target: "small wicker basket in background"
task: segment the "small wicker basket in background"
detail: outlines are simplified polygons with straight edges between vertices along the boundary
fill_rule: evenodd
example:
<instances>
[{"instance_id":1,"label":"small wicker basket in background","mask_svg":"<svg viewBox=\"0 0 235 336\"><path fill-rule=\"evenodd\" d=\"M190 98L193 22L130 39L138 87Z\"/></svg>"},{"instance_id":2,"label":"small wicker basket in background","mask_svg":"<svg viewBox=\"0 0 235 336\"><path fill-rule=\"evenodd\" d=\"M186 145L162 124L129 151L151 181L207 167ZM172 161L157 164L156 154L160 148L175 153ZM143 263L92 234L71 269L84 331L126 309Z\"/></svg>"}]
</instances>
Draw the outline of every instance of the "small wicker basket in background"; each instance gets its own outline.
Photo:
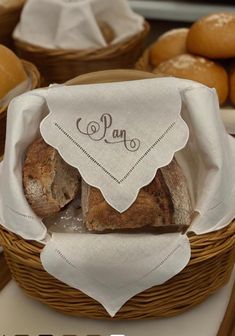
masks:
<instances>
[{"instance_id":1,"label":"small wicker basket in background","mask_svg":"<svg viewBox=\"0 0 235 336\"><path fill-rule=\"evenodd\" d=\"M131 298L121 309L113 319L138 319L168 317L181 313L206 299L210 295L228 282L233 268L235 257L235 221L228 226L218 231L200 235L190 234L189 238L191 246L191 258L189 264L178 274L163 284L149 289ZM78 290L74 289L54 278L44 270L40 260L40 254L43 248L42 244L31 241L27 241L0 226L0 243L3 247L6 259L13 278L17 281L22 289L30 296L44 303L62 313L82 317L86 317L94 319L112 319L99 303ZM113 70L99 72L83 75L68 82L67 85L126 81L156 77L152 74L133 70Z\"/></svg>"},{"instance_id":2,"label":"small wicker basket in background","mask_svg":"<svg viewBox=\"0 0 235 336\"><path fill-rule=\"evenodd\" d=\"M40 87L40 75L36 67L31 63L27 61L22 60L22 63L26 72L28 76L31 80L31 89L34 89ZM7 110L8 106L4 106L0 107L0 156L3 155L4 151L5 142L6 130L6 120Z\"/></svg>"},{"instance_id":3,"label":"small wicker basket in background","mask_svg":"<svg viewBox=\"0 0 235 336\"><path fill-rule=\"evenodd\" d=\"M45 84L55 83L62 83L75 76L95 71L122 68L134 68L136 62L142 53L145 39L147 37L149 30L149 25L146 21L144 24L143 30L132 37L124 41L114 45L111 45L105 48L94 50L69 50L59 49L53 50L35 46L19 40L15 40L15 44L17 51L21 58L28 60L34 63L38 68L45 81Z\"/></svg>"},{"instance_id":4,"label":"small wicker basket in background","mask_svg":"<svg viewBox=\"0 0 235 336\"><path fill-rule=\"evenodd\" d=\"M20 17L21 11L25 2L25 0L17 0L15 4L10 6L4 7L0 5L0 43L8 46L11 47L13 46L12 33L15 27L18 22Z\"/></svg>"}]
</instances>

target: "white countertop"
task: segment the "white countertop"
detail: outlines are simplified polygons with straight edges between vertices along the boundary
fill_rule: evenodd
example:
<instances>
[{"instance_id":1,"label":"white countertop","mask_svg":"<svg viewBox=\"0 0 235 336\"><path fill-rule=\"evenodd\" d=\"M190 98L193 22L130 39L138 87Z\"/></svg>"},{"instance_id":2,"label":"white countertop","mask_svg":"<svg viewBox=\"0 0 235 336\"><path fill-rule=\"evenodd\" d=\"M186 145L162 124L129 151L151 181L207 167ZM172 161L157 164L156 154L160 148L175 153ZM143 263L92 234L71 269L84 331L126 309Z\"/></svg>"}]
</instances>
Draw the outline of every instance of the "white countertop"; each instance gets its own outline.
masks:
<instances>
[{"instance_id":1,"label":"white countertop","mask_svg":"<svg viewBox=\"0 0 235 336\"><path fill-rule=\"evenodd\" d=\"M223 288L218 291L203 303L181 315L167 319L134 321L100 321L78 318L62 315L35 301L27 297L18 287L15 282L11 281L0 293L0 335L12 336L17 334L35 336L40 334L58 336L66 335L87 336L108 336L113 335L124 336L179 336L216 336L218 330L228 304L235 278L235 269L229 283Z\"/></svg>"}]
</instances>

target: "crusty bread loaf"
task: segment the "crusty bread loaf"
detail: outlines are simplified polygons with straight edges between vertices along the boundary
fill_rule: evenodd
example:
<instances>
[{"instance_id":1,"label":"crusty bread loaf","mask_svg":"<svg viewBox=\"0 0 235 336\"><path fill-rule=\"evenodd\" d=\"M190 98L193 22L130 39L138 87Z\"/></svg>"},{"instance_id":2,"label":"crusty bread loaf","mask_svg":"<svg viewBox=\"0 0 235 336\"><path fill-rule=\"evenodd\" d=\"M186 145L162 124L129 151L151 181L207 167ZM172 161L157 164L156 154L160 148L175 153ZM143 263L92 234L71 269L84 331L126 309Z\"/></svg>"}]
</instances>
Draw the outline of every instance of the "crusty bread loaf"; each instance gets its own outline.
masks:
<instances>
[{"instance_id":1,"label":"crusty bread loaf","mask_svg":"<svg viewBox=\"0 0 235 336\"><path fill-rule=\"evenodd\" d=\"M228 96L228 76L226 70L219 64L203 57L194 56L189 54L183 54L175 57L167 61L161 63L154 71L159 72L176 77L193 80L201 83L209 87L216 89L219 99L219 100L221 106L226 100Z\"/></svg>"},{"instance_id":2,"label":"crusty bread loaf","mask_svg":"<svg viewBox=\"0 0 235 336\"><path fill-rule=\"evenodd\" d=\"M235 13L219 13L211 14L207 16L201 18L193 24L189 31L186 44L189 52L206 57L211 58L226 58L235 57Z\"/></svg>"},{"instance_id":3,"label":"crusty bread loaf","mask_svg":"<svg viewBox=\"0 0 235 336\"><path fill-rule=\"evenodd\" d=\"M57 212L73 199L74 199L79 189L79 175L78 170L72 167L65 162L54 148L45 143L43 139L39 138L30 145L27 151L23 169L23 183L25 195L34 212L40 217L46 217Z\"/></svg>"},{"instance_id":4,"label":"crusty bread loaf","mask_svg":"<svg viewBox=\"0 0 235 336\"><path fill-rule=\"evenodd\" d=\"M181 169L174 159L169 165L158 170L154 180L147 186L141 189L135 202L125 212L120 213L114 209L107 203L98 189L89 186L83 181L82 188L82 205L84 222L89 231L119 230L128 229L137 229L145 227L152 227L169 231L179 231L190 225L192 212L191 203L186 181Z\"/></svg>"},{"instance_id":5,"label":"crusty bread loaf","mask_svg":"<svg viewBox=\"0 0 235 336\"><path fill-rule=\"evenodd\" d=\"M176 29L173 29L168 31L161 35L151 47L150 50L150 61L153 66L156 66L165 61L175 56L187 53L186 46L186 41L188 32L188 28L180 28Z\"/></svg>"}]
</instances>

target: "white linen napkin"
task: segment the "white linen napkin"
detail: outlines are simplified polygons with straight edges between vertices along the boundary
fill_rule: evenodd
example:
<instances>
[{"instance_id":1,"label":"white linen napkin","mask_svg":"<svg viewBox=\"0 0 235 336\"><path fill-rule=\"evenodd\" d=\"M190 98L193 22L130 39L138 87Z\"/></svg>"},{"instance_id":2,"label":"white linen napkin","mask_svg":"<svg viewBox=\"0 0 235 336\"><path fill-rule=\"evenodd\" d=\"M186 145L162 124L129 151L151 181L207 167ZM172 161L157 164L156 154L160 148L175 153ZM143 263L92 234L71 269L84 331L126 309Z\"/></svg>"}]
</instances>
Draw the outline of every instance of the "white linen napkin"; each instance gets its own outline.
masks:
<instances>
[{"instance_id":1,"label":"white linen napkin","mask_svg":"<svg viewBox=\"0 0 235 336\"><path fill-rule=\"evenodd\" d=\"M126 0L115 0L115 4L109 0L48 0L28 0L25 5L22 12L20 21L13 34L14 38L39 46L51 49L74 49L78 50L104 48L107 44L98 25L98 21L107 23L114 31L115 37L111 44L115 44L129 38L142 30L144 21L143 17L133 12Z\"/></svg>"},{"instance_id":2,"label":"white linen napkin","mask_svg":"<svg viewBox=\"0 0 235 336\"><path fill-rule=\"evenodd\" d=\"M135 200L140 188L148 184L153 180L157 169L170 163L175 152L184 147L188 139L188 127L180 116L181 106L181 98L178 90L174 83L164 79L159 81L158 88L154 94L149 94L154 87L155 79L151 79L144 82L140 81L132 81L123 86L123 82L92 85L83 85L79 89L75 86L53 88L49 89L46 99L50 113L41 123L40 130L45 142L56 148L65 161L78 169L82 177L87 183L100 189L107 202L120 213L127 210ZM104 98L104 92L108 93Z\"/></svg>"},{"instance_id":3,"label":"white linen napkin","mask_svg":"<svg viewBox=\"0 0 235 336\"><path fill-rule=\"evenodd\" d=\"M153 235L149 234L125 234L81 234L55 233L50 237L43 222L35 215L25 199L22 184L22 165L26 148L39 134L39 125L44 118L42 125L55 113L51 98L61 96L62 86L55 86L48 89L39 89L23 95L13 100L8 111L6 151L0 174L0 213L1 223L8 229L19 234L24 238L42 241L45 245L41 255L42 264L48 272L65 283L81 290L100 302L112 317L128 299L140 291L168 280L186 266L190 256L189 242L186 235L176 234ZM120 107L120 116L123 123L122 107L129 111L138 102L142 107L146 97L139 94L139 86L144 91L148 89L149 102L154 102L158 88L164 87L164 98L161 105L155 111L157 120L159 114L163 120L161 126L170 116L164 115L165 105L171 102L170 94L177 95L171 88L177 88L182 103L181 114L189 129L189 139L185 147L179 151L175 155L187 178L194 208L198 213L189 229L199 234L217 230L229 224L234 217L235 186L235 139L227 134L220 118L218 101L215 90L190 81L173 78L157 78L155 79L126 82L116 85L104 84L76 86L64 89L64 112L69 120L73 113L74 104L67 105L67 96L80 102L84 98L83 105L78 105L77 114L81 112L80 106L86 107L85 100L92 100L89 94L99 87L103 93L96 96L97 110L107 107L110 113ZM124 89L121 98L113 100L120 85ZM146 125L148 125L148 112L152 110L147 103L148 108L142 111L146 117ZM48 108L52 107L52 113L48 117ZM179 103L175 107L178 116ZM119 160L117 164L121 166L123 161ZM129 122L127 129L132 130ZM126 103L122 105L123 98ZM91 112L88 108L87 115ZM8 186L4 181L9 181ZM58 111L58 117L62 117Z\"/></svg>"},{"instance_id":4,"label":"white linen napkin","mask_svg":"<svg viewBox=\"0 0 235 336\"><path fill-rule=\"evenodd\" d=\"M163 235L139 234L66 234L55 233L42 251L41 256L41 260L44 267L53 276L75 288L79 289L89 296L100 302L111 316L114 316L124 303L136 294L146 289L163 283L181 271L187 264L190 258L190 244L186 235L175 233Z\"/></svg>"}]
</instances>

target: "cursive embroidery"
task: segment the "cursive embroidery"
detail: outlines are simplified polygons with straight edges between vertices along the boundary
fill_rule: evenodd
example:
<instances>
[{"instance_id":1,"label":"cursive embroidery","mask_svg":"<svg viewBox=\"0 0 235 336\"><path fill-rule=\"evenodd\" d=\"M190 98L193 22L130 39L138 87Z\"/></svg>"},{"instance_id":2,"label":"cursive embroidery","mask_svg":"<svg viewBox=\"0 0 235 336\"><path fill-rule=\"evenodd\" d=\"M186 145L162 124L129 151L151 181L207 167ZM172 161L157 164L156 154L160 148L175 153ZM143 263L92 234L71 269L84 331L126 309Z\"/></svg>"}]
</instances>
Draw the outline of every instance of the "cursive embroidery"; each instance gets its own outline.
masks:
<instances>
[{"instance_id":1,"label":"cursive embroidery","mask_svg":"<svg viewBox=\"0 0 235 336\"><path fill-rule=\"evenodd\" d=\"M140 146L140 140L136 138L130 139L127 138L127 131L124 129L115 129L111 130L111 127L113 123L112 115L104 113L100 118L100 123L96 121L92 121L88 123L83 131L80 126L82 118L78 118L76 122L76 126L78 130L81 134L87 135L91 140L95 141L99 141L103 140L107 144L112 144L123 143L125 147L128 151L134 152L138 150ZM111 132L112 133L108 135L109 128ZM109 139L106 138L109 136Z\"/></svg>"},{"instance_id":2,"label":"cursive embroidery","mask_svg":"<svg viewBox=\"0 0 235 336\"><path fill-rule=\"evenodd\" d=\"M128 178L136 168L144 159L165 137L176 125L176 122L172 122L168 127L156 140L148 149L147 151L143 153L141 157L140 157L126 174L120 179L118 179L114 176L106 168L102 163L98 161L88 152L74 139L73 138L62 126L57 123L54 123L55 127L57 127L61 133L69 139L75 146L81 150L84 155L100 168L116 182L120 184Z\"/></svg>"}]
</instances>

